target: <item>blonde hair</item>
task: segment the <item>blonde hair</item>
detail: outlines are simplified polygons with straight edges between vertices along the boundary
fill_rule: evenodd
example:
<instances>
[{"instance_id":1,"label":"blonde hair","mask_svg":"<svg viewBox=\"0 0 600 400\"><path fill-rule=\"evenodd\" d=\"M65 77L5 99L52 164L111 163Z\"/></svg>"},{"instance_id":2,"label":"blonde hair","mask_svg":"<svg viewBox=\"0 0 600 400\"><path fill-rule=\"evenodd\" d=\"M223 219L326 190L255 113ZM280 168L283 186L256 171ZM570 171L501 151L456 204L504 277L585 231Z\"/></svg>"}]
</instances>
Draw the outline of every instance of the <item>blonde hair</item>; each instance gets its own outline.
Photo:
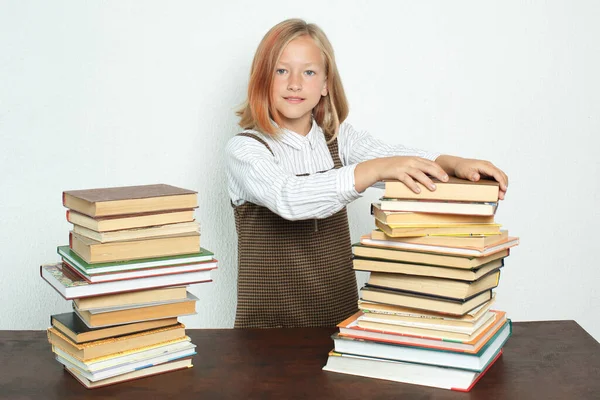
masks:
<instances>
[{"instance_id":1,"label":"blonde hair","mask_svg":"<svg viewBox=\"0 0 600 400\"><path fill-rule=\"evenodd\" d=\"M324 33L316 24L307 24L303 19L288 19L276 25L268 31L259 44L251 68L247 99L242 107L235 113L241 117L239 124L243 129L253 129L268 134L275 135L280 131L271 123L271 119L281 127L281 118L279 112L273 108L272 89L276 65L283 51L290 41L306 35L312 38L321 51L324 57L328 94L322 97L313 110L313 118L332 142L337 135L339 126L346 118L348 114L348 104L335 61L333 47Z\"/></svg>"}]
</instances>

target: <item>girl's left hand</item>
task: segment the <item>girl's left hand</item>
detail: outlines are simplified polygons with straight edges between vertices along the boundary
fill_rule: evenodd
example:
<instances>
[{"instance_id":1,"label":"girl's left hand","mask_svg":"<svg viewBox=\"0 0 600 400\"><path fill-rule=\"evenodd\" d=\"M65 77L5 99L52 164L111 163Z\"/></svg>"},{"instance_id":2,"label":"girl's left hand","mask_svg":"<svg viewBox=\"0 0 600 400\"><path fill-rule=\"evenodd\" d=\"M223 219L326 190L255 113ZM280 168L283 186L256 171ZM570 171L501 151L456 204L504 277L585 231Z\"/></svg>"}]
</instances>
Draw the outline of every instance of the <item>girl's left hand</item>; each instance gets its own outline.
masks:
<instances>
[{"instance_id":1,"label":"girl's left hand","mask_svg":"<svg viewBox=\"0 0 600 400\"><path fill-rule=\"evenodd\" d=\"M467 179L473 181L479 181L482 175L488 177L495 179L499 184L499 199L504 200L508 185L508 177L504 172L489 161L441 155L436 161L438 163L450 174L463 179Z\"/></svg>"}]
</instances>

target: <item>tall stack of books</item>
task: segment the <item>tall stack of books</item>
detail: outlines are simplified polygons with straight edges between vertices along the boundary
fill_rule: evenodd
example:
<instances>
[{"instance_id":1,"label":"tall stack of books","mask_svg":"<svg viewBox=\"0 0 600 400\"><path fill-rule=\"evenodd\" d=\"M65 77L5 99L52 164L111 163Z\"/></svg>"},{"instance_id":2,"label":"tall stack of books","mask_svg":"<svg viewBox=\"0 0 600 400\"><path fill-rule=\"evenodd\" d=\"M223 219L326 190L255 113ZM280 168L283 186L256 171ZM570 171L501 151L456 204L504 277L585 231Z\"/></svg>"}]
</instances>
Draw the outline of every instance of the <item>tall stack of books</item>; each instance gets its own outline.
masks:
<instances>
[{"instance_id":1,"label":"tall stack of books","mask_svg":"<svg viewBox=\"0 0 600 400\"><path fill-rule=\"evenodd\" d=\"M508 235L494 219L498 203L499 185L486 179L476 183L451 177L448 182L435 181L437 189L432 192L421 185L421 193L417 195L400 182L394 181L385 182L384 197L370 208L378 229L362 237L360 243L353 245L354 269L371 272L368 281L361 291L358 313L338 325L340 331L333 336L335 348L330 355L324 370L468 392L500 356L504 345L512 333L511 322L503 311L492 310L501 269L511 247L518 245L519 239Z\"/></svg>"},{"instance_id":2,"label":"tall stack of books","mask_svg":"<svg viewBox=\"0 0 600 400\"><path fill-rule=\"evenodd\" d=\"M192 356L196 354L195 346L185 334L185 326L178 322L178 317L195 314L196 297L187 290L187 285L211 281L211 273L217 266L213 253L200 247L200 228L194 217L197 200L197 192L168 185L151 185L67 191L63 193L63 204L67 209L67 220L74 225L69 235L69 244L56 249L63 261L40 266L41 276L67 300L72 300L73 312L52 315L47 334L57 361L86 388L95 388L176 370L192 367Z\"/></svg>"}]
</instances>

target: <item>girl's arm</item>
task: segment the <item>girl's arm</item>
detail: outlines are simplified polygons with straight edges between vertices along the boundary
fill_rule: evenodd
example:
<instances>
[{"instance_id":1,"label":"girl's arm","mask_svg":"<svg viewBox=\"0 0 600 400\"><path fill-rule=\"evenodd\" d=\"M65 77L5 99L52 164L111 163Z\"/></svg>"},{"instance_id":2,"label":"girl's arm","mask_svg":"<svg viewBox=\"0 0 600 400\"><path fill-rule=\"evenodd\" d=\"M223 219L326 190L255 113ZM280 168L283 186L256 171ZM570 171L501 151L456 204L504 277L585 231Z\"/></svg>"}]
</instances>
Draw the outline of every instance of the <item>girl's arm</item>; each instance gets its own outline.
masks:
<instances>
[{"instance_id":1,"label":"girl's arm","mask_svg":"<svg viewBox=\"0 0 600 400\"><path fill-rule=\"evenodd\" d=\"M238 205L249 202L266 207L283 218L290 220L298 220L319 218L325 218L332 215L360 196L354 188L354 171L356 165L347 166L339 169L299 177L285 170L276 163L274 157L264 145L252 138L236 136L230 140L226 148L227 171L229 195L234 205Z\"/></svg>"},{"instance_id":2,"label":"girl's arm","mask_svg":"<svg viewBox=\"0 0 600 400\"><path fill-rule=\"evenodd\" d=\"M435 190L435 185L429 176L433 176L441 181L448 181L448 173L467 180L478 181L482 175L492 177L500 183L499 199L504 199L508 184L508 178L505 173L488 161L469 159L446 155L440 155L435 162L423 158L408 156L402 156L378 158L359 163L355 170L355 187L358 192L362 192L377 182L386 179L396 179L401 181L417 194L420 190L415 181L419 182L430 190Z\"/></svg>"},{"instance_id":3,"label":"girl's arm","mask_svg":"<svg viewBox=\"0 0 600 400\"><path fill-rule=\"evenodd\" d=\"M375 183L384 179L397 179L403 182L413 191L419 192L415 180L421 183L431 190L435 190L435 186L428 175L432 176L442 181L447 180L447 174L474 181L478 181L482 175L492 177L500 183L500 191L499 198L504 199L508 184L508 178L505 173L488 161L464 158L427 152L422 150L407 148L400 145L391 146L373 137L365 131L357 131L350 125L345 123L340 126L339 142L342 158L345 164L358 164L355 173L355 187L358 192L362 192Z\"/></svg>"}]
</instances>

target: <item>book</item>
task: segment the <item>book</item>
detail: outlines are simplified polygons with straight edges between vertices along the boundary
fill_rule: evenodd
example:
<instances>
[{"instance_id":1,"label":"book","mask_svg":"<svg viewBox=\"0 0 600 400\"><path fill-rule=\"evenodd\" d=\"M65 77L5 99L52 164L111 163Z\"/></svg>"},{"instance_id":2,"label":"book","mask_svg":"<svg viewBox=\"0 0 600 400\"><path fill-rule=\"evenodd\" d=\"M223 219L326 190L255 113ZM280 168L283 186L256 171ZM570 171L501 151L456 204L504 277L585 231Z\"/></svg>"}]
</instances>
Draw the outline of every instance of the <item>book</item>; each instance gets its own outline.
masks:
<instances>
[{"instance_id":1,"label":"book","mask_svg":"<svg viewBox=\"0 0 600 400\"><path fill-rule=\"evenodd\" d=\"M68 300L85 297L119 293L137 291L154 288L177 286L207 282L211 282L211 270L205 270L194 272L159 276L109 282L94 283L90 283L71 271L68 267L63 267L62 263L40 265L40 275L45 280L64 298Z\"/></svg>"},{"instance_id":2,"label":"book","mask_svg":"<svg viewBox=\"0 0 600 400\"><path fill-rule=\"evenodd\" d=\"M178 235L189 233L199 232L199 224L196 222L184 222L180 223L163 225L106 232L99 232L77 225L73 225L73 232L79 235L102 243L106 243L159 237L163 236Z\"/></svg>"},{"instance_id":3,"label":"book","mask_svg":"<svg viewBox=\"0 0 600 400\"><path fill-rule=\"evenodd\" d=\"M391 225L397 224L402 225L414 224L419 226L430 224L465 224L469 223L480 224L494 223L494 215L487 216L475 215L445 214L436 214L413 212L399 211L386 211L381 209L381 203L371 203L371 214L377 219L386 224Z\"/></svg>"},{"instance_id":4,"label":"book","mask_svg":"<svg viewBox=\"0 0 600 400\"><path fill-rule=\"evenodd\" d=\"M406 346L398 344L384 343L348 337L337 334L332 335L335 352L395 361L399 361L468 370L478 372L482 372L495 357L502 348L511 335L511 324L509 320L478 352L473 354L457 352L453 352L414 346Z\"/></svg>"},{"instance_id":5,"label":"book","mask_svg":"<svg viewBox=\"0 0 600 400\"><path fill-rule=\"evenodd\" d=\"M394 305L422 310L455 315L463 315L484 303L488 301L492 298L492 290L481 293L465 301L444 299L438 298L431 296L418 295L400 291L365 286L361 290L361 300L369 301L379 303Z\"/></svg>"},{"instance_id":6,"label":"book","mask_svg":"<svg viewBox=\"0 0 600 400\"><path fill-rule=\"evenodd\" d=\"M91 217L97 217L113 215L118 215L188 209L197 207L197 192L164 184L132 186L63 191L63 205L72 210Z\"/></svg>"},{"instance_id":7,"label":"book","mask_svg":"<svg viewBox=\"0 0 600 400\"><path fill-rule=\"evenodd\" d=\"M468 325L464 323L460 324L454 322L461 320L459 318L455 319L439 319L437 320L424 318L408 320L405 318L399 318L395 315L372 313L363 313L358 319L358 321L366 321L384 324L396 325L406 327L439 331L457 333L467 334L471 335L492 318L495 318L495 314L491 312L485 312L479 319L474 321Z\"/></svg>"},{"instance_id":8,"label":"book","mask_svg":"<svg viewBox=\"0 0 600 400\"><path fill-rule=\"evenodd\" d=\"M503 259L494 260L473 269L461 269L445 267L439 267L431 265L416 264L406 263L376 259L360 258L355 257L353 260L353 269L363 271L391 273L454 279L465 281L474 281L488 274L493 271L503 267L504 263Z\"/></svg>"},{"instance_id":9,"label":"book","mask_svg":"<svg viewBox=\"0 0 600 400\"><path fill-rule=\"evenodd\" d=\"M517 246L519 243L519 238L515 237L508 237L503 241L490 246L485 246L482 250L473 248L455 247L441 246L402 241L401 238L395 238L400 240L377 240L368 235L365 235L360 238L361 245L395 249L401 249L429 253L455 255L479 257L483 257L503 250Z\"/></svg>"},{"instance_id":10,"label":"book","mask_svg":"<svg viewBox=\"0 0 600 400\"><path fill-rule=\"evenodd\" d=\"M107 379L147 368L185 358L189 358L197 354L192 348L158 355L152 358L149 358L135 362L128 363L123 365L118 365L108 369L96 372L93 372L82 369L68 359L59 355L54 356L57 361L86 379L92 382L102 381Z\"/></svg>"},{"instance_id":11,"label":"book","mask_svg":"<svg viewBox=\"0 0 600 400\"><path fill-rule=\"evenodd\" d=\"M454 326L462 326L471 327L481 320L490 309L495 300L495 295L492 299L461 316L455 316L403 307L375 303L364 301L358 301L359 308L363 316L373 315L381 318L409 323L430 324L442 325L446 324Z\"/></svg>"},{"instance_id":12,"label":"book","mask_svg":"<svg viewBox=\"0 0 600 400\"><path fill-rule=\"evenodd\" d=\"M435 178L431 178L436 186L436 190L432 191L417 181L416 184L420 189L420 193L415 193L410 189L401 181L388 180L384 181L385 188L383 197L387 198L408 199L439 200L465 201L480 202L497 202L499 197L499 183L493 180L485 179L481 179L475 182L450 176L447 182L440 181Z\"/></svg>"},{"instance_id":13,"label":"book","mask_svg":"<svg viewBox=\"0 0 600 400\"><path fill-rule=\"evenodd\" d=\"M500 279L500 270L496 269L484 276L474 281L465 281L435 277L410 275L393 273L371 272L368 282L368 286L386 289L395 289L410 293L436 296L440 298L460 300L464 301L478 294L497 287Z\"/></svg>"},{"instance_id":14,"label":"book","mask_svg":"<svg viewBox=\"0 0 600 400\"><path fill-rule=\"evenodd\" d=\"M358 326L360 327L401 334L415 336L439 339L439 340L448 341L458 340L463 341L470 341L494 324L497 314L492 313L491 317L488 318L472 332L459 332L427 328L414 327L395 324L385 323L366 320L359 318L357 321Z\"/></svg>"},{"instance_id":15,"label":"book","mask_svg":"<svg viewBox=\"0 0 600 400\"><path fill-rule=\"evenodd\" d=\"M386 241L428 245L431 246L454 247L455 248L474 249L482 251L489 247L503 242L508 239L508 230L501 230L499 235L464 235L442 236L433 236L402 238L394 238L386 235L381 230L375 229L370 233L370 238L375 241Z\"/></svg>"},{"instance_id":16,"label":"book","mask_svg":"<svg viewBox=\"0 0 600 400\"><path fill-rule=\"evenodd\" d=\"M87 326L91 328L106 327L117 325L134 323L194 314L196 313L195 306L198 298L192 294L188 292L186 299L180 300L171 300L163 302L159 304L154 303L134 306L114 307L90 310L80 310L74 307L75 312Z\"/></svg>"},{"instance_id":17,"label":"book","mask_svg":"<svg viewBox=\"0 0 600 400\"><path fill-rule=\"evenodd\" d=\"M130 324L114 326L106 328L90 328L72 311L67 313L56 314L51 316L51 326L56 329L76 343L81 343L139 332L177 324L177 317L151 321L144 321Z\"/></svg>"},{"instance_id":18,"label":"book","mask_svg":"<svg viewBox=\"0 0 600 400\"><path fill-rule=\"evenodd\" d=\"M129 260L142 259L156 257L162 257L176 255L198 253L200 249L200 237L199 233L195 233L127 241L110 243L101 243L79 235L70 231L69 243L69 247L89 264Z\"/></svg>"},{"instance_id":19,"label":"book","mask_svg":"<svg viewBox=\"0 0 600 400\"><path fill-rule=\"evenodd\" d=\"M393 237L411 237L437 235L464 235L499 234L501 225L499 224L475 224L453 225L449 224L446 226L433 226L429 227L401 226L388 225L378 220L375 220L376 227L387 235Z\"/></svg>"},{"instance_id":20,"label":"book","mask_svg":"<svg viewBox=\"0 0 600 400\"><path fill-rule=\"evenodd\" d=\"M471 270L482 266L494 260L505 258L509 255L509 249L505 249L486 256L480 257L419 252L411 250L405 250L375 247L371 246L353 245L353 251L354 255L360 257L402 262L404 263L423 264L431 265L441 267L446 267Z\"/></svg>"},{"instance_id":21,"label":"book","mask_svg":"<svg viewBox=\"0 0 600 400\"><path fill-rule=\"evenodd\" d=\"M467 392L471 390L477 382L498 359L503 354L501 349L484 371L480 373L473 371L407 362L386 360L375 358L339 353L330 351L327 362L322 370L334 372L406 383L452 390Z\"/></svg>"},{"instance_id":22,"label":"book","mask_svg":"<svg viewBox=\"0 0 600 400\"><path fill-rule=\"evenodd\" d=\"M179 322L179 324L117 337L108 338L84 343L76 343L56 329L52 327L47 329L47 335L50 343L68 353L73 357L81 361L83 361L116 353L152 345L171 340L183 337L185 336L185 326Z\"/></svg>"},{"instance_id":23,"label":"book","mask_svg":"<svg viewBox=\"0 0 600 400\"><path fill-rule=\"evenodd\" d=\"M188 336L162 342L152 345L125 351L83 361L77 359L73 357L68 353L53 345L52 350L54 354L70 362L80 370L96 374L101 372L110 370L117 367L153 358L157 356L169 354L183 350L192 350L196 348L196 345L192 344L191 340Z\"/></svg>"},{"instance_id":24,"label":"book","mask_svg":"<svg viewBox=\"0 0 600 400\"><path fill-rule=\"evenodd\" d=\"M83 271L73 266L67 261L63 259L63 264L77 274L90 283L109 282L128 279L136 279L146 277L158 276L200 271L210 269L214 269L218 261L214 260L197 263L177 265L162 267L158 267L119 272L115 272L89 275L87 271Z\"/></svg>"},{"instance_id":25,"label":"book","mask_svg":"<svg viewBox=\"0 0 600 400\"><path fill-rule=\"evenodd\" d=\"M473 354L479 352L484 345L507 323L506 312L492 310L496 315L494 323L481 331L477 336L470 340L456 340L448 341L435 337L429 337L395 332L379 329L366 328L358 326L358 318L362 313L357 313L338 324L340 335L379 342L430 348L448 351L463 352Z\"/></svg>"},{"instance_id":26,"label":"book","mask_svg":"<svg viewBox=\"0 0 600 400\"><path fill-rule=\"evenodd\" d=\"M187 290L186 286L171 287L152 289L108 295L97 296L74 299L73 302L78 310L86 310L120 306L135 305L153 302L159 302L171 300L183 299L187 298Z\"/></svg>"},{"instance_id":27,"label":"book","mask_svg":"<svg viewBox=\"0 0 600 400\"><path fill-rule=\"evenodd\" d=\"M196 263L213 260L213 253L201 247L199 252L188 254L130 260L90 264L84 260L67 246L58 246L57 253L72 266L79 270L84 271L89 275L149 268Z\"/></svg>"},{"instance_id":28,"label":"book","mask_svg":"<svg viewBox=\"0 0 600 400\"><path fill-rule=\"evenodd\" d=\"M134 214L112 216L98 217L93 218L72 210L66 210L66 218L68 222L90 229L97 232L106 232L163 225L190 222L194 222L194 208L184 210L155 212Z\"/></svg>"},{"instance_id":29,"label":"book","mask_svg":"<svg viewBox=\"0 0 600 400\"><path fill-rule=\"evenodd\" d=\"M426 200L394 199L380 198L380 208L385 211L397 211L414 212L436 214L451 214L468 215L491 216L495 215L498 207L498 202L465 202L455 201L433 200Z\"/></svg>"},{"instance_id":30,"label":"book","mask_svg":"<svg viewBox=\"0 0 600 400\"><path fill-rule=\"evenodd\" d=\"M67 367L64 369L68 372L84 386L89 389L92 389L112 385L117 383L129 381L168 372L190 368L192 367L192 362L190 358L187 358L182 360L178 360L138 370L96 382L93 382L82 376L76 371Z\"/></svg>"}]
</instances>

